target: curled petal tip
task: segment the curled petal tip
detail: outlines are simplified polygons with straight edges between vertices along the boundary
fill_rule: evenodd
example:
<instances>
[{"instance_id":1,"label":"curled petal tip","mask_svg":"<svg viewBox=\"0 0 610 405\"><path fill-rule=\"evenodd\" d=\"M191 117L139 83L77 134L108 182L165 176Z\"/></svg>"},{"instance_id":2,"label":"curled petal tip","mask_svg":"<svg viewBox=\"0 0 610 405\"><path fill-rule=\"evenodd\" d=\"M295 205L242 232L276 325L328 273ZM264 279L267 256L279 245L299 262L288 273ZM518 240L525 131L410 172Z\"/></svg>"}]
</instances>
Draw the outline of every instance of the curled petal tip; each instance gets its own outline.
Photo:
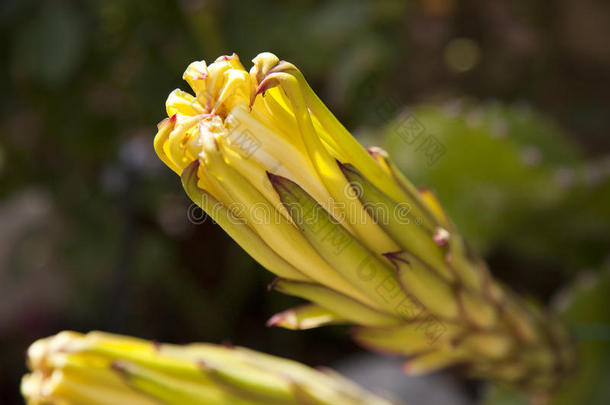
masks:
<instances>
[{"instance_id":1,"label":"curled petal tip","mask_svg":"<svg viewBox=\"0 0 610 405\"><path fill-rule=\"evenodd\" d=\"M216 61L217 62L222 61L226 61L235 60L235 59L239 60L238 54L234 53L231 55L223 55L217 58Z\"/></svg>"},{"instance_id":2,"label":"curled petal tip","mask_svg":"<svg viewBox=\"0 0 610 405\"><path fill-rule=\"evenodd\" d=\"M256 97L257 96L262 93L263 98L266 90L270 88L269 83L269 82L262 81L257 87L255 92L252 97L252 99L253 101Z\"/></svg>"},{"instance_id":3,"label":"curled petal tip","mask_svg":"<svg viewBox=\"0 0 610 405\"><path fill-rule=\"evenodd\" d=\"M265 93L268 90L278 86L283 75L282 73L271 73L266 75L262 81L257 86L255 94L257 95L261 93Z\"/></svg>"},{"instance_id":4,"label":"curled petal tip","mask_svg":"<svg viewBox=\"0 0 610 405\"><path fill-rule=\"evenodd\" d=\"M251 72L256 80L257 84L261 82L271 69L272 69L280 62L279 58L275 55L269 52L264 52L257 55L252 61L254 65L253 66Z\"/></svg>"},{"instance_id":5,"label":"curled petal tip","mask_svg":"<svg viewBox=\"0 0 610 405\"><path fill-rule=\"evenodd\" d=\"M250 103L250 109L253 106L257 96L261 93L263 98L266 91L274 87L278 86L279 81L275 74L268 74L259 81L257 80L257 86L255 91L251 94Z\"/></svg>"},{"instance_id":6,"label":"curled petal tip","mask_svg":"<svg viewBox=\"0 0 610 405\"><path fill-rule=\"evenodd\" d=\"M173 114L171 117L163 119L157 124L157 128L159 131L167 126L172 126L172 128L175 124L177 119L176 114Z\"/></svg>"},{"instance_id":7,"label":"curled petal tip","mask_svg":"<svg viewBox=\"0 0 610 405\"><path fill-rule=\"evenodd\" d=\"M277 64L272 67L267 74L278 73L288 72L293 73L298 70L292 63L282 60L280 60Z\"/></svg>"},{"instance_id":8,"label":"curled petal tip","mask_svg":"<svg viewBox=\"0 0 610 405\"><path fill-rule=\"evenodd\" d=\"M291 70L296 71L297 69L290 63L282 61L276 62L278 59L273 54L274 59L269 60L257 63L255 57L255 65L250 74L254 76L255 82L257 86L255 92L251 95L250 106L252 106L257 96L262 93L264 97L266 91L279 85L281 80L291 77Z\"/></svg>"}]
</instances>

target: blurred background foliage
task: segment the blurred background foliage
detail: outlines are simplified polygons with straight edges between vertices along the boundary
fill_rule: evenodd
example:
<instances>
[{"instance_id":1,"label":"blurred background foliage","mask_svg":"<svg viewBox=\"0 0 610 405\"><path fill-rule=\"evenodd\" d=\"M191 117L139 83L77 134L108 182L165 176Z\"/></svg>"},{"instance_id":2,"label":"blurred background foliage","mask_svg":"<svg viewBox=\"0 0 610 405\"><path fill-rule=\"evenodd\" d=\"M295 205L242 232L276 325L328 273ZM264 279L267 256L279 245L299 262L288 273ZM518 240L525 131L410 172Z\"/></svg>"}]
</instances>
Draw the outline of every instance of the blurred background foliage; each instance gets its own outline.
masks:
<instances>
[{"instance_id":1,"label":"blurred background foliage","mask_svg":"<svg viewBox=\"0 0 610 405\"><path fill-rule=\"evenodd\" d=\"M461 231L489 262L494 274L519 291L562 310L583 352L581 370L557 404L602 403L610 397L610 313L608 268L610 233L610 4L602 0L540 2L497 0L345 1L95 0L5 0L0 3L0 91L0 363L0 403L20 403L17 389L28 343L63 329L98 329L172 342L225 340L314 364L329 364L361 350L350 343L343 327L298 333L264 328L265 319L295 301L264 290L271 277L249 258L220 229L191 207L174 175L159 163L151 148L156 123L164 117L164 99L174 87L187 88L180 75L189 62L237 52L245 64L260 51L269 50L300 67L318 93L366 146L382 145L411 179L434 189ZM463 384L458 371L448 374L466 398L484 398L487 404L518 404L520 399L502 387L487 390L479 384ZM408 119L416 120L424 137L433 136L443 151L433 162L417 144L404 137Z\"/></svg>"}]
</instances>

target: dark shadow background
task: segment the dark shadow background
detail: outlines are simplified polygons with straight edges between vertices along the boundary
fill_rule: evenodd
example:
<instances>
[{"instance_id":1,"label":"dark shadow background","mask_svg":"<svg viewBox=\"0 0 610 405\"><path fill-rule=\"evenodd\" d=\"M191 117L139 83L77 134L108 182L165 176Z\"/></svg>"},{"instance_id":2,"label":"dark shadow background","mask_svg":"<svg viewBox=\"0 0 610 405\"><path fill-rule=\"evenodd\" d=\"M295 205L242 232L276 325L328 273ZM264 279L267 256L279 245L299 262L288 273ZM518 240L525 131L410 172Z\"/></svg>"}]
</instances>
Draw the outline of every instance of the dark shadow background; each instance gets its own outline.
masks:
<instances>
[{"instance_id":1,"label":"dark shadow background","mask_svg":"<svg viewBox=\"0 0 610 405\"><path fill-rule=\"evenodd\" d=\"M464 227L502 280L544 302L582 269L599 270L608 257L610 219L609 162L610 142L610 3L600 0L538 2L500 0L459 2L452 0L400 1L232 1L206 0L64 1L4 0L0 5L0 256L0 404L21 403L17 387L25 370L24 351L33 340L66 329L84 331L99 329L170 342L227 341L313 364L327 364L361 350L349 342L344 327L298 333L264 327L265 319L298 301L266 290L272 278L208 219L199 225L176 176L160 164L151 147L156 123L165 117L164 100L174 87L187 88L180 75L191 61L237 52L245 66L260 51L271 51L300 67L312 85L348 128L354 129L364 143L381 143L400 156L402 147L384 139L384 129L404 105L442 105L458 99L471 106L456 113L466 121L477 106L506 105L506 120L519 123L523 115L529 117L515 132L521 157L536 167L540 151L556 148L568 151L565 159L539 169L558 181L585 180L547 204L537 195L521 205L508 204L484 224L494 228L482 236L467 219L491 209L472 184L443 195L460 176L460 168L481 156L464 141L447 152L456 169L445 177L442 165L414 173L416 181L431 181L460 225ZM528 172L514 171L510 194L498 197L502 203L531 183ZM458 213L452 197L464 194L477 209ZM469 169L478 172L495 163L493 156L487 156ZM419 114L424 124L437 121L425 111ZM536 136L542 131L552 133L538 146ZM548 182L533 185L544 197ZM502 178L487 180L503 188Z\"/></svg>"}]
</instances>

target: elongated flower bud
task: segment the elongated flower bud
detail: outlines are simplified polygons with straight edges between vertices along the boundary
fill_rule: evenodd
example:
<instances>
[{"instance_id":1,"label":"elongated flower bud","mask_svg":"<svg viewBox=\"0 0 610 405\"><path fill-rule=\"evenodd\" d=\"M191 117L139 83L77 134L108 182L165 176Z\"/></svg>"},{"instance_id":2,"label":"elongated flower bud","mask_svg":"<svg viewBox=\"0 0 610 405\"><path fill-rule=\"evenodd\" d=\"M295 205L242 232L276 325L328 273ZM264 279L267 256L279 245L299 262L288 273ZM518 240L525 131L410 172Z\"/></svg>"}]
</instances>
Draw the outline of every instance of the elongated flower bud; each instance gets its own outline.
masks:
<instances>
[{"instance_id":1,"label":"elongated flower bud","mask_svg":"<svg viewBox=\"0 0 610 405\"><path fill-rule=\"evenodd\" d=\"M28 365L32 373L23 377L21 389L28 405L91 405L160 405L227 405L311 404L328 405L342 404L351 405L392 405L391 401L372 394L329 370L315 370L296 362L237 347L229 347L200 343L181 346L156 343L130 337L92 331L86 335L66 331L33 343L28 350Z\"/></svg>"},{"instance_id":2,"label":"elongated flower bud","mask_svg":"<svg viewBox=\"0 0 610 405\"><path fill-rule=\"evenodd\" d=\"M313 92L297 68L267 52L254 58L254 67L247 73L235 55L220 58L210 65L194 61L183 75L196 95L174 90L167 99L168 118L161 122L154 143L159 157L180 176L187 193L252 256L281 279L272 286L282 292L304 298L312 303L275 315L268 324L293 329L304 329L332 323L355 324L353 338L370 349L406 355L405 371L416 374L458 364L465 365L469 374L518 386L540 397L552 391L573 366L572 348L562 329L537 307L526 302L494 281L484 263L472 254L430 189L418 189L397 170L385 151L378 148L363 149Z\"/></svg>"}]
</instances>

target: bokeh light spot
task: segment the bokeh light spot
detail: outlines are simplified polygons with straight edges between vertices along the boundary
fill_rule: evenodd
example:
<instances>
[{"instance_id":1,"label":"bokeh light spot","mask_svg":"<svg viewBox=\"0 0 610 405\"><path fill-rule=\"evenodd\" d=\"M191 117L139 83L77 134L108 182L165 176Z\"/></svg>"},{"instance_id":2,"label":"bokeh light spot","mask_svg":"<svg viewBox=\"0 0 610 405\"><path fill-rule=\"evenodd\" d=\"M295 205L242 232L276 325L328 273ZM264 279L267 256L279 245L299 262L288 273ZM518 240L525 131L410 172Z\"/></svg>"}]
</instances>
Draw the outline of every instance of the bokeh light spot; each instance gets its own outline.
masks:
<instances>
[{"instance_id":1,"label":"bokeh light spot","mask_svg":"<svg viewBox=\"0 0 610 405\"><path fill-rule=\"evenodd\" d=\"M445 62L449 70L454 73L463 73L472 70L479 63L481 51L478 43L471 39L465 38L456 38L449 42L444 49L444 56Z\"/></svg>"}]
</instances>

